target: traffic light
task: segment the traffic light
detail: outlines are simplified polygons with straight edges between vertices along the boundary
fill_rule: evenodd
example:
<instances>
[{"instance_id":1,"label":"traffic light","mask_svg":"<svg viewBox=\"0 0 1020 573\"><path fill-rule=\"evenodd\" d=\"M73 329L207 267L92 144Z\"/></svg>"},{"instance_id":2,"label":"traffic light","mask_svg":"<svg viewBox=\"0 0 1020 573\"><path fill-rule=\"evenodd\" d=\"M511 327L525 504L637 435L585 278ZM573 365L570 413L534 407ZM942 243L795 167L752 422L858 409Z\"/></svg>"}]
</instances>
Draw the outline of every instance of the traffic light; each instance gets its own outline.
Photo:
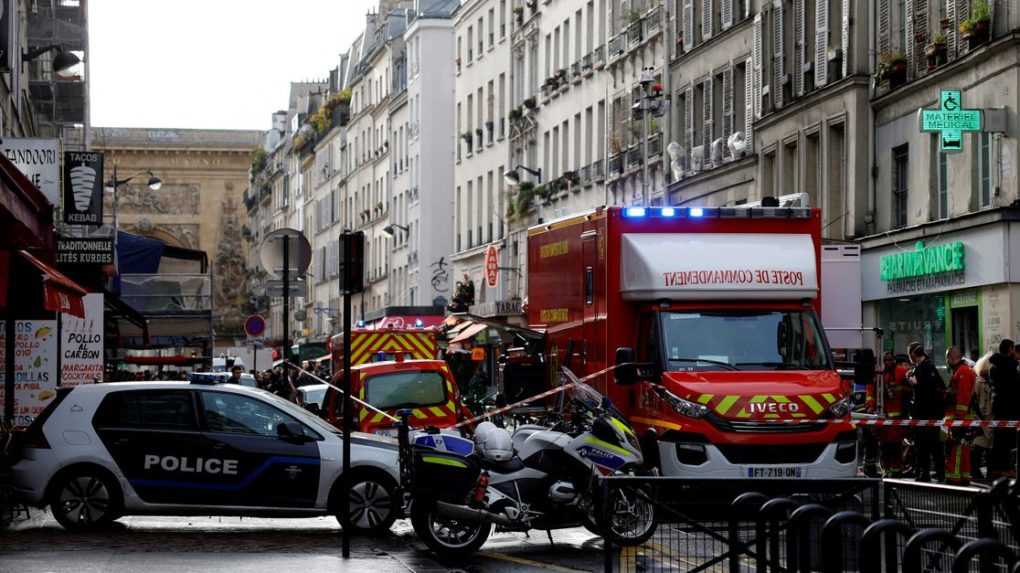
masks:
<instances>
[{"instance_id":1,"label":"traffic light","mask_svg":"<svg viewBox=\"0 0 1020 573\"><path fill-rule=\"evenodd\" d=\"M365 236L363 231L352 232L346 231L340 234L339 243L339 270L340 294L355 294L364 291L364 248Z\"/></svg>"}]
</instances>

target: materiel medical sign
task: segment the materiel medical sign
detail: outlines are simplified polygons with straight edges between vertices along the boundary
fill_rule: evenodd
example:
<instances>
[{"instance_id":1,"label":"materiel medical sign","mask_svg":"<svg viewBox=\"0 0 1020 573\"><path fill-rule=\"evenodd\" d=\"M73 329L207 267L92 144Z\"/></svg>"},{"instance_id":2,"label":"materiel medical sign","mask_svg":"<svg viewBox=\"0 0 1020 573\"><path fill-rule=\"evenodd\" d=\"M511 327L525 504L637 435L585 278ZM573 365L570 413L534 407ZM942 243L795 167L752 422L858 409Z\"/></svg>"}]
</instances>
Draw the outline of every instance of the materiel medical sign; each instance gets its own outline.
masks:
<instances>
[{"instance_id":1,"label":"materiel medical sign","mask_svg":"<svg viewBox=\"0 0 1020 573\"><path fill-rule=\"evenodd\" d=\"M921 132L939 132L940 150L944 152L954 152L963 150L963 132L980 132L982 128L982 114L980 110L962 109L962 92L958 90L941 90L939 99L940 103L939 109L923 109L919 111Z\"/></svg>"}]
</instances>

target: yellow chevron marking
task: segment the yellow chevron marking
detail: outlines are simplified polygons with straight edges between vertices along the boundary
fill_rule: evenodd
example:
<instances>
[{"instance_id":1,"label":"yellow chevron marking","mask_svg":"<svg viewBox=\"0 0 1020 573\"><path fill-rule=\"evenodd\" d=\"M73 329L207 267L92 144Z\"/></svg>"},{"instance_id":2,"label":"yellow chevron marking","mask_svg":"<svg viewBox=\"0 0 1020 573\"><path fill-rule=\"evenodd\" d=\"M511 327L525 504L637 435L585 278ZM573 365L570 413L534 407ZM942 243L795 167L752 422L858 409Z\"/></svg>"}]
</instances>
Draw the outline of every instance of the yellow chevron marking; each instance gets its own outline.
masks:
<instances>
[{"instance_id":1,"label":"yellow chevron marking","mask_svg":"<svg viewBox=\"0 0 1020 573\"><path fill-rule=\"evenodd\" d=\"M364 408L361 408L359 414L359 422L363 422L365 418L366 418L368 414L368 410Z\"/></svg>"},{"instance_id":2,"label":"yellow chevron marking","mask_svg":"<svg viewBox=\"0 0 1020 573\"><path fill-rule=\"evenodd\" d=\"M739 396L729 395L731 396L725 396L719 403L716 408L716 411L721 415L725 415L734 404L739 400Z\"/></svg>"},{"instance_id":3,"label":"yellow chevron marking","mask_svg":"<svg viewBox=\"0 0 1020 573\"><path fill-rule=\"evenodd\" d=\"M412 409L412 414L415 418L420 419L426 419L427 415L419 409Z\"/></svg>"},{"instance_id":4,"label":"yellow chevron marking","mask_svg":"<svg viewBox=\"0 0 1020 573\"><path fill-rule=\"evenodd\" d=\"M446 414L440 408L436 407L429 407L429 411L435 416L440 417L444 417Z\"/></svg>"},{"instance_id":5,"label":"yellow chevron marking","mask_svg":"<svg viewBox=\"0 0 1020 573\"><path fill-rule=\"evenodd\" d=\"M768 399L768 395L757 395L752 397L749 401L751 403L763 403Z\"/></svg>"},{"instance_id":6,"label":"yellow chevron marking","mask_svg":"<svg viewBox=\"0 0 1020 573\"><path fill-rule=\"evenodd\" d=\"M373 424L381 422L384 420L384 414L381 412L375 414L371 421Z\"/></svg>"},{"instance_id":7,"label":"yellow chevron marking","mask_svg":"<svg viewBox=\"0 0 1020 573\"><path fill-rule=\"evenodd\" d=\"M447 402L446 406L449 410L451 414L456 414L457 412L455 402L451 400Z\"/></svg>"},{"instance_id":8,"label":"yellow chevron marking","mask_svg":"<svg viewBox=\"0 0 1020 573\"><path fill-rule=\"evenodd\" d=\"M771 397L774 402L781 403L788 403L791 401L786 396L780 395L773 395Z\"/></svg>"},{"instance_id":9,"label":"yellow chevron marking","mask_svg":"<svg viewBox=\"0 0 1020 573\"><path fill-rule=\"evenodd\" d=\"M825 393L821 396L830 404L836 402L836 397L829 393Z\"/></svg>"},{"instance_id":10,"label":"yellow chevron marking","mask_svg":"<svg viewBox=\"0 0 1020 573\"><path fill-rule=\"evenodd\" d=\"M713 397L713 395L711 394L702 394L697 398L697 402L704 405L709 403Z\"/></svg>"},{"instance_id":11,"label":"yellow chevron marking","mask_svg":"<svg viewBox=\"0 0 1020 573\"><path fill-rule=\"evenodd\" d=\"M824 411L824 407L813 397L809 395L800 396L801 401L805 403L816 415L820 414Z\"/></svg>"}]
</instances>

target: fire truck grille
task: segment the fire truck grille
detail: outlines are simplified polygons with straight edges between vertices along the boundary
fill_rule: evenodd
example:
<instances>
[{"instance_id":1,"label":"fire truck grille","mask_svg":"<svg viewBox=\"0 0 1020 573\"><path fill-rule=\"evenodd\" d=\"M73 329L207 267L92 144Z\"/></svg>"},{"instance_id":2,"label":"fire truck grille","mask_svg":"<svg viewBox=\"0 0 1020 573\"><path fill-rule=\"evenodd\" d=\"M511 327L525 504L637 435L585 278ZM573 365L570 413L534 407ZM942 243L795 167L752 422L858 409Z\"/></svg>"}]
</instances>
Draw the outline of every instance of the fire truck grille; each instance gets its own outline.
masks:
<instances>
[{"instance_id":1,"label":"fire truck grille","mask_svg":"<svg viewBox=\"0 0 1020 573\"><path fill-rule=\"evenodd\" d=\"M721 431L743 433L762 433L781 434L804 433L822 430L826 426L825 422L808 422L792 424L787 424L772 422L740 421L727 420L710 415L709 419L712 424Z\"/></svg>"},{"instance_id":2,"label":"fire truck grille","mask_svg":"<svg viewBox=\"0 0 1020 573\"><path fill-rule=\"evenodd\" d=\"M787 445L770 447L766 446L722 445L716 446L731 464L806 464L815 462L826 448L826 444L802 444L800 445Z\"/></svg>"}]
</instances>

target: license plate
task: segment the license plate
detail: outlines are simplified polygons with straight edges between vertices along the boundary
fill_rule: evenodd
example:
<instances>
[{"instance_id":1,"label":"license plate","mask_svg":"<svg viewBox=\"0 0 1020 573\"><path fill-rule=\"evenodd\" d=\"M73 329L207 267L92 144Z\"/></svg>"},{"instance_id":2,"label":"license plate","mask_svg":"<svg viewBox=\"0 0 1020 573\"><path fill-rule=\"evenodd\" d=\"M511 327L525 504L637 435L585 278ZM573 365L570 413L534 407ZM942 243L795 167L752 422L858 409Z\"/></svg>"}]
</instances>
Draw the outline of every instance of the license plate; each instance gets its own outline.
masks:
<instances>
[{"instance_id":1,"label":"license plate","mask_svg":"<svg viewBox=\"0 0 1020 573\"><path fill-rule=\"evenodd\" d=\"M747 478L780 479L800 478L803 477L803 468L799 467L794 467L775 466L771 467L752 467L746 468Z\"/></svg>"},{"instance_id":2,"label":"license plate","mask_svg":"<svg viewBox=\"0 0 1020 573\"><path fill-rule=\"evenodd\" d=\"M398 430L395 428L386 428L384 429L379 429L374 432L377 435L385 437L396 438L398 434Z\"/></svg>"}]
</instances>

